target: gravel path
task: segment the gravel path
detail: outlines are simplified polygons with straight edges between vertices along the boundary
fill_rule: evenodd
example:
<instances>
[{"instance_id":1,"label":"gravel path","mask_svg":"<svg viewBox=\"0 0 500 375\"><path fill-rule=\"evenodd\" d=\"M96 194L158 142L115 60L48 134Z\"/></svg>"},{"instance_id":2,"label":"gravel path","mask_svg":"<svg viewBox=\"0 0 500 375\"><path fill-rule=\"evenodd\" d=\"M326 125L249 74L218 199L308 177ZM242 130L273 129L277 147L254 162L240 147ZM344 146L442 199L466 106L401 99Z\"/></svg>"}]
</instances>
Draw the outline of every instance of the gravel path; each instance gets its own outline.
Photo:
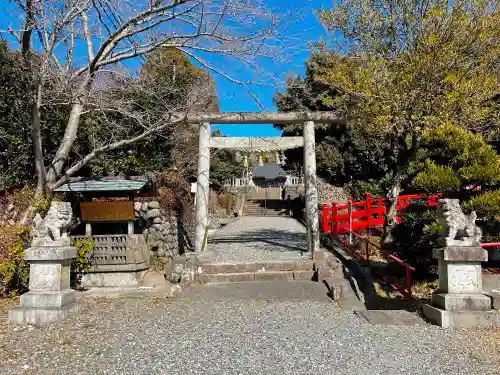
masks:
<instances>
[{"instance_id":1,"label":"gravel path","mask_svg":"<svg viewBox=\"0 0 500 375\"><path fill-rule=\"evenodd\" d=\"M302 259L309 259L310 255L307 251L306 233L304 227L294 219L281 217L243 217L218 230L209 240L207 249L216 254L212 259L213 263L258 262L281 261L290 261Z\"/></svg>"},{"instance_id":2,"label":"gravel path","mask_svg":"<svg viewBox=\"0 0 500 375\"><path fill-rule=\"evenodd\" d=\"M149 297L145 298L100 299L88 300L83 311L61 323L43 327L28 327L18 328L4 323L0 324L0 373L50 375L103 374L166 374L170 375L209 374L338 374L388 375L411 374L454 374L494 374L498 369L498 357L483 355L484 349L461 331L444 330L433 326L379 326L367 324L353 314L341 311L335 303L310 300L306 301L285 301L239 300L217 301L170 300Z\"/></svg>"}]
</instances>

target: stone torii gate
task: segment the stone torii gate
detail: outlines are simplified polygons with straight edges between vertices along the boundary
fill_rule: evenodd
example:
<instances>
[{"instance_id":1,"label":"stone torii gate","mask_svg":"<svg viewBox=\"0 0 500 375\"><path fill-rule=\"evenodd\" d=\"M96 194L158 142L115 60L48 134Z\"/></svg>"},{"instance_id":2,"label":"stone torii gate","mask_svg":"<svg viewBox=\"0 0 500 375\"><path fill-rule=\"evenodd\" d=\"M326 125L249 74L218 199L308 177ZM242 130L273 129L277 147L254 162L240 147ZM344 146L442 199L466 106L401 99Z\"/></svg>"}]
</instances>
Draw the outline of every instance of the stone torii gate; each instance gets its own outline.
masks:
<instances>
[{"instance_id":1,"label":"stone torii gate","mask_svg":"<svg viewBox=\"0 0 500 375\"><path fill-rule=\"evenodd\" d=\"M303 146L304 152L304 175L307 235L308 249L313 255L320 247L319 230L318 197L317 191L315 137L315 123L324 123L329 124L346 122L331 112L289 112L285 113L267 112L237 112L235 113L212 113L188 116L187 121L191 123L199 123L199 147L196 202L195 252L201 252L204 248L205 235L208 223L209 176L210 164L210 148L235 148L237 140L226 137L211 137L211 124L261 124L265 123L272 124L303 124L303 137L282 137L273 139L258 137L263 146L270 145L275 142L297 146Z\"/></svg>"}]
</instances>

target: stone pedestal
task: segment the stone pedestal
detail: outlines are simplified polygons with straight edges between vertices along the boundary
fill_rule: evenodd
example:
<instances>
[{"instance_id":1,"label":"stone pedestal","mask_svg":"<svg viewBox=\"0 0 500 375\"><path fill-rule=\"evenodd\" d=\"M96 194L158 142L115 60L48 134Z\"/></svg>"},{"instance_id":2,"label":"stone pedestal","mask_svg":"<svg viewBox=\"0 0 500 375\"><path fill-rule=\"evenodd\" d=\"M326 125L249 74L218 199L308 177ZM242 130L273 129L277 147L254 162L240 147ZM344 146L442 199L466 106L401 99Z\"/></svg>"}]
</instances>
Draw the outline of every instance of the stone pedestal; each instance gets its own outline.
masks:
<instances>
[{"instance_id":1,"label":"stone pedestal","mask_svg":"<svg viewBox=\"0 0 500 375\"><path fill-rule=\"evenodd\" d=\"M425 316L434 323L443 327L466 327L482 325L500 324L500 314L492 309L491 299L483 294L482 287L482 275L481 262L488 260L487 251L478 246L467 247L455 246L449 246L434 250L434 258L438 259L439 273L439 293L432 296L432 305L424 305L423 311Z\"/></svg>"},{"instance_id":2,"label":"stone pedestal","mask_svg":"<svg viewBox=\"0 0 500 375\"><path fill-rule=\"evenodd\" d=\"M76 250L70 246L69 241L63 242L49 241L45 244L39 243L25 251L25 259L30 262L29 292L21 296L20 307L9 310L9 321L20 324L41 324L61 320L67 317L69 313L77 310L76 297L76 292L70 288L70 271L71 261L76 255Z\"/></svg>"}]
</instances>

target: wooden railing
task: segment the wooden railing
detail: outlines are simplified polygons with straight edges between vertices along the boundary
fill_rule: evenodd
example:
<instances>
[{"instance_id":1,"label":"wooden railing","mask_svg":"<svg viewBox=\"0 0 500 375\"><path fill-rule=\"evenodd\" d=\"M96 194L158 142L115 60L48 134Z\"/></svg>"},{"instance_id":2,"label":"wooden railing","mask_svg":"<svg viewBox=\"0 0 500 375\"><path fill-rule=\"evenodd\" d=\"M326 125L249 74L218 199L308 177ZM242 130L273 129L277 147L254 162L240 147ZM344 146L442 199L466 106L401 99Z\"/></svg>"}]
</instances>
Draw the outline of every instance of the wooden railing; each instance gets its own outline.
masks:
<instances>
[{"instance_id":1,"label":"wooden railing","mask_svg":"<svg viewBox=\"0 0 500 375\"><path fill-rule=\"evenodd\" d=\"M343 233L343 244L351 253L355 258L365 260L366 262L370 262L370 245L378 249L378 254L385 259L400 265L405 268L405 277L406 285L401 285L392 277L388 275L383 276L383 280L389 284L393 289L398 291L406 297L412 298L412 287L413 279L412 272L416 271L414 267L394 255L384 251L379 245L371 240L369 231L365 236L353 231L348 232L350 233ZM352 241L348 241L347 237L349 234L361 241L361 248L364 248L364 253L363 255L352 245ZM358 249L362 251L363 249Z\"/></svg>"},{"instance_id":2,"label":"wooden railing","mask_svg":"<svg viewBox=\"0 0 500 375\"><path fill-rule=\"evenodd\" d=\"M94 235L90 237L95 243L94 249L92 255L93 264L98 265L104 264L108 265L113 264L124 264L131 263L136 260L126 259L130 255L127 246L127 235ZM72 239L76 240L89 237L83 236L72 236Z\"/></svg>"},{"instance_id":3,"label":"wooden railing","mask_svg":"<svg viewBox=\"0 0 500 375\"><path fill-rule=\"evenodd\" d=\"M386 198L372 198L371 194L367 193L365 200L356 202L351 199L343 202L332 202L331 205L323 204L323 208L320 219L322 231L326 233L341 234L352 231L364 230L383 226L386 209L385 204ZM439 195L422 196L417 194L411 195L403 195L398 198L397 210L398 214L397 219L399 223L402 211L409 205L411 200L424 199L429 207L437 206Z\"/></svg>"},{"instance_id":4,"label":"wooden railing","mask_svg":"<svg viewBox=\"0 0 500 375\"><path fill-rule=\"evenodd\" d=\"M248 178L234 178L229 181L225 182L224 186L229 187L245 187L249 186L250 179ZM303 182L303 178L301 177L290 176L288 181L287 182L288 185L294 186L299 185ZM254 188L258 188L257 186Z\"/></svg>"},{"instance_id":5,"label":"wooden railing","mask_svg":"<svg viewBox=\"0 0 500 375\"><path fill-rule=\"evenodd\" d=\"M384 223L384 218L386 211L385 202L386 198L372 198L368 192L364 201L354 202L351 198L343 202L332 202L331 205L324 204L320 219L322 231L326 233L331 233L332 239L339 241L350 251L352 255L367 262L370 262L370 254L369 250L370 246L377 248L380 256L405 268L405 273L406 285L401 285L390 276L386 274L383 278L393 289L398 291L405 296L411 298L412 296L412 273L416 269L409 264L394 255L382 250L380 246L371 240L370 235L370 229L382 227ZM425 199L428 206L433 207L438 205L438 199L440 195L423 196L416 194L399 196L397 206L397 221L401 221L401 215L405 208L409 205L412 200ZM353 245L355 237L360 243L361 249ZM365 236L357 232L360 230L365 231ZM364 256L362 253L364 248Z\"/></svg>"}]
</instances>

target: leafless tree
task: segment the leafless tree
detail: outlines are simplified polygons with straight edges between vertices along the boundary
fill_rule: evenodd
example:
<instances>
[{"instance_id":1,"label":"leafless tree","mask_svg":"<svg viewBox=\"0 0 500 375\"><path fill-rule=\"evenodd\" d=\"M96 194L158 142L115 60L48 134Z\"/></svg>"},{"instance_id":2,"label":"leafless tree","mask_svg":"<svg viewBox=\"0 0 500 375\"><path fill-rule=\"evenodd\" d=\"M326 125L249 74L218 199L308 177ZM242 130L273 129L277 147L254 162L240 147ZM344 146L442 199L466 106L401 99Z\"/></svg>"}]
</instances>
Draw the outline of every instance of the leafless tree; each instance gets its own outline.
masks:
<instances>
[{"instance_id":1,"label":"leafless tree","mask_svg":"<svg viewBox=\"0 0 500 375\"><path fill-rule=\"evenodd\" d=\"M49 191L62 184L99 154L138 142L153 134L182 124L190 108L170 108L160 119L137 119L143 128L141 132L129 136L126 131L119 131L120 125L115 124L111 132L120 136L109 136L106 142L97 142L93 150L68 167L68 158L77 138L81 118L89 111L119 111L126 116L126 104L109 106L99 94L107 76L124 73L123 62L139 58L161 47L176 48L209 71L220 75L251 92L248 85L256 82L252 80L241 81L218 65L213 57L220 55L237 62L259 74L260 83L273 84L275 79L259 68L259 60L263 58L278 58L276 52L284 48L283 42L289 26L304 17L302 9L284 10L290 6L284 1L282 6L272 9L260 0L128 0L69 0L65 1L45 0L15 0L24 15L22 31L9 28L9 33L16 37L21 47L26 64L36 73L32 99L31 128L33 146L38 182L38 192ZM50 105L55 97L49 97L43 89L48 80L57 83L60 93L56 100L68 102L70 110L64 135L55 154L50 160L45 160L41 136L40 119L45 106ZM81 50L86 50L86 56L82 55Z\"/></svg>"}]
</instances>

